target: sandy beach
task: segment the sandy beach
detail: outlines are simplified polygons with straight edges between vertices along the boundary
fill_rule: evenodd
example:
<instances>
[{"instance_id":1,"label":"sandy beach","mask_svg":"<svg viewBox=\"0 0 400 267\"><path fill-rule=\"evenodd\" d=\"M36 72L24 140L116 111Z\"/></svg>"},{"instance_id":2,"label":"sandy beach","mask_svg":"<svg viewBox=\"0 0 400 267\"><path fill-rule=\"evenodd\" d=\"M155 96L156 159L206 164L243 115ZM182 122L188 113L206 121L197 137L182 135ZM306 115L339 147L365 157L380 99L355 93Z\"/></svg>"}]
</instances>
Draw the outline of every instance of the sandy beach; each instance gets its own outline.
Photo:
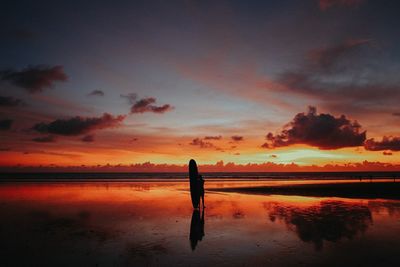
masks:
<instances>
[{"instance_id":1,"label":"sandy beach","mask_svg":"<svg viewBox=\"0 0 400 267\"><path fill-rule=\"evenodd\" d=\"M32 261L38 266L247 266L349 266L395 266L397 262L397 252L400 245L400 201L392 199L383 198L384 194L372 194L371 188L388 189L393 193L385 195L392 198L398 183L366 183L330 184L325 180L316 185L314 181L284 181L277 182L243 181L206 181L206 208L200 211L192 209L187 181L146 182L76 182L6 183L0 184L0 246L1 266L31 266ZM329 195L333 188L338 192L355 191L350 197ZM375 199L360 196L380 197Z\"/></svg>"},{"instance_id":2,"label":"sandy beach","mask_svg":"<svg viewBox=\"0 0 400 267\"><path fill-rule=\"evenodd\" d=\"M301 196L324 197L362 198L367 199L376 199L380 198L385 199L400 199L400 182L376 181L378 182L339 182L335 182L298 184L274 185L225 188L214 188L209 190L224 192L231 192L251 194L272 195L294 195Z\"/></svg>"}]
</instances>

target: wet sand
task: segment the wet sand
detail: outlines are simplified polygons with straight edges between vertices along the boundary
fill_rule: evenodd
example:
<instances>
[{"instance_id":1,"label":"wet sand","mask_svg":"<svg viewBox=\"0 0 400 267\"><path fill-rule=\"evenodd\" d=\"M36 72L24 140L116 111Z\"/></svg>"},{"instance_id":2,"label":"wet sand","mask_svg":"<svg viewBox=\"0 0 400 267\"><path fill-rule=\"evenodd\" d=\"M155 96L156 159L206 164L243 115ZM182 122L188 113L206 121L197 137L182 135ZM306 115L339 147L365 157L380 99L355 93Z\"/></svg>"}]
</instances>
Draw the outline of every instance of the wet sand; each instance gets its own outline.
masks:
<instances>
[{"instance_id":1,"label":"wet sand","mask_svg":"<svg viewBox=\"0 0 400 267\"><path fill-rule=\"evenodd\" d=\"M224 188L214 188L209 190L224 192L231 192L252 194L271 195L294 195L301 196L324 197L362 198L369 199L383 198L384 199L400 199L400 182L390 182L386 181L380 182L336 182L332 183L328 182L322 183L296 184L275 185L242 187Z\"/></svg>"},{"instance_id":2,"label":"wet sand","mask_svg":"<svg viewBox=\"0 0 400 267\"><path fill-rule=\"evenodd\" d=\"M242 188L279 186L311 183L306 181L266 182L240 182L206 182L206 210L192 210L188 182L67 183L14 183L0 184L0 266L7 266L397 266L400 243L400 201L387 199L346 198L340 197L308 197L296 195L267 195L221 191L225 188Z\"/></svg>"}]
</instances>

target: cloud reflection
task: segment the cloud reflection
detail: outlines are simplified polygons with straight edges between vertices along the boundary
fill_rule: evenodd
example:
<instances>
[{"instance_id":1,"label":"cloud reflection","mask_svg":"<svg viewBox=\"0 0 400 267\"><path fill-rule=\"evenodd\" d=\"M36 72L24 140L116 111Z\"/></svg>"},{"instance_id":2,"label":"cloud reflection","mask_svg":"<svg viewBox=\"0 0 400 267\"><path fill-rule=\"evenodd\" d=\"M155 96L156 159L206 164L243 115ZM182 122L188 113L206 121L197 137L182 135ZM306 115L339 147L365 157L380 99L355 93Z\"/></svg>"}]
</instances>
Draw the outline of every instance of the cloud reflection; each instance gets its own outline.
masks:
<instances>
[{"instance_id":1,"label":"cloud reflection","mask_svg":"<svg viewBox=\"0 0 400 267\"><path fill-rule=\"evenodd\" d=\"M351 239L356 236L365 232L372 223L372 216L368 207L360 204L351 204L340 201L323 201L318 205L306 207L289 206L273 204L269 208L269 219L273 222L278 219L284 221L289 230L294 231L303 242L312 242L317 250L323 249L323 241L337 242L344 238Z\"/></svg>"}]
</instances>

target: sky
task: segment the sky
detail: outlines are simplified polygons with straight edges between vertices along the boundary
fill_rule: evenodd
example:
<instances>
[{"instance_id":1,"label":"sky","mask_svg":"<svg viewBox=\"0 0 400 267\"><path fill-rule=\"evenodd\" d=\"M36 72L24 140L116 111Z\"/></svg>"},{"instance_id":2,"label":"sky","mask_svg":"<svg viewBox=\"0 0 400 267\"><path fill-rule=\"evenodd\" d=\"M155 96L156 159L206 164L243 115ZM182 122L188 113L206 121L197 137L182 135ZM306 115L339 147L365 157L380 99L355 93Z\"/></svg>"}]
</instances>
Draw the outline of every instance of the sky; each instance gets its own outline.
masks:
<instances>
[{"instance_id":1,"label":"sky","mask_svg":"<svg viewBox=\"0 0 400 267\"><path fill-rule=\"evenodd\" d=\"M398 12L400 5L397 1L359 0L187 1L3 1L0 16L0 166L14 168L25 166L92 166L140 164L148 162L158 165L183 165L192 157L202 164L232 163L237 165L258 164L313 166L383 163L389 170L400 164L400 75L400 41Z\"/></svg>"}]
</instances>

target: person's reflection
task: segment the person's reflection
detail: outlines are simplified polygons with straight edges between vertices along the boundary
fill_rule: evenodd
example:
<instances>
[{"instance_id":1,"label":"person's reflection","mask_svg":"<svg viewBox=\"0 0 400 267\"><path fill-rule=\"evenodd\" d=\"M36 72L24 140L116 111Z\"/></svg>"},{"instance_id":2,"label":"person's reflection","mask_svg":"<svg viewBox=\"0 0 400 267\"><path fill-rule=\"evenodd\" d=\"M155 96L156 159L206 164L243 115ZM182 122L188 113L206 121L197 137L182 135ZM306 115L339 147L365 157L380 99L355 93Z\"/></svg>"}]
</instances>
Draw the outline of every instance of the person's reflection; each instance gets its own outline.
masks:
<instances>
[{"instance_id":1,"label":"person's reflection","mask_svg":"<svg viewBox=\"0 0 400 267\"><path fill-rule=\"evenodd\" d=\"M198 209L194 209L192 215L190 229L190 235L189 237L192 251L193 249L194 251L199 240L200 242L205 234L204 231L204 209L202 209L202 213L200 217L200 210Z\"/></svg>"}]
</instances>

